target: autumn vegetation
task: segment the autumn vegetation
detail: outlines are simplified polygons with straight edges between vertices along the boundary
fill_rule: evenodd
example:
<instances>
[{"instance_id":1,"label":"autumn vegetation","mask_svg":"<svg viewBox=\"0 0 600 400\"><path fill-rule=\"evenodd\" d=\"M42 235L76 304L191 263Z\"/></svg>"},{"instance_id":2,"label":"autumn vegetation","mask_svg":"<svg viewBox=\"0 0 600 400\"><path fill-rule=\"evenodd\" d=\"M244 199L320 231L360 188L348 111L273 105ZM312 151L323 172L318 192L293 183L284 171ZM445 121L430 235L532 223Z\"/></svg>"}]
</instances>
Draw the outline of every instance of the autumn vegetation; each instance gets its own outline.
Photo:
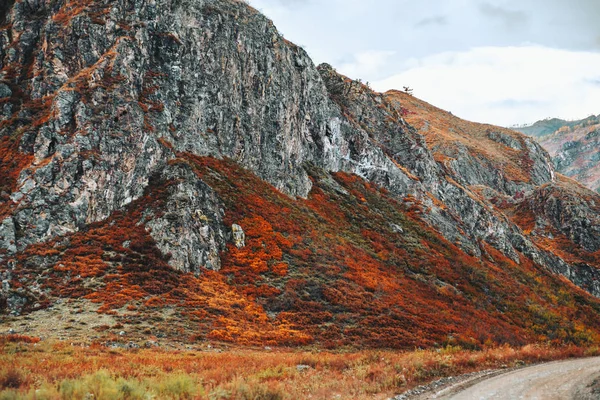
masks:
<instances>
[{"instance_id":1,"label":"autumn vegetation","mask_svg":"<svg viewBox=\"0 0 600 400\"><path fill-rule=\"evenodd\" d=\"M439 378L486 369L509 368L549 360L600 354L600 300L522 255L514 261L487 243L481 242L482 256L469 255L456 243L450 242L423 220L424 207L415 196L399 197L355 175L305 166L314 186L306 199L287 196L232 160L197 156L177 151L162 130L176 131L175 125L160 126L156 117L165 112L160 93L161 72L149 71L140 76L140 93L131 99L144 118L133 131L163 136L157 140L173 156L169 163L190 169L216 192L223 204L225 225L239 224L246 234L245 247L230 245L221 253L222 269L194 274L175 270L169 265L170 255L161 253L145 224L150 216L160 217L178 183L151 176L145 194L104 220L84 226L79 231L19 249L16 256L3 251L0 266L11 292L25 302L20 317L2 315L2 324L24 327L16 333L0 334L0 399L140 399L144 398L211 399L384 398ZM530 183L533 166L522 137L509 130L462 121L401 91L378 95L363 84L332 72L322 76L347 123L364 131L410 180L419 180L395 155L403 134L416 127L439 165L448 166L465 151L477 165L500 172L509 182ZM0 223L19 206L9 195L18 191L19 175L61 159L50 153L33 155L35 134L57 116L54 94L31 98L24 89L35 80L44 81L41 57L31 55L0 70L12 94L0 102L11 110L0 123ZM93 114L103 119L99 107L113 107L109 95L124 95L126 77L118 73L118 48L133 28L121 22L114 29L123 36L96 61L59 84L62 92L72 92L83 104L98 103ZM538 204L521 191L488 198L477 193L485 188L469 187L468 194L516 224L526 236L537 229ZM96 24L105 24L110 2L67 0L57 4L51 18L61 33L78 18L88 17ZM600 264L600 252L590 253L557 230L531 238L536 245L572 263ZM535 196L586 200L587 192L560 176L555 183L537 188ZM69 310L45 338L31 327L62 307ZM78 129L92 129L94 122L84 126L73 124L60 128L60 135L75 135ZM98 148L78 153L83 158L100 159ZM132 116L119 112L114 124L126 124ZM157 40L179 41L174 33L161 33ZM498 145L495 134L518 145ZM0 313L9 309L7 297L1 297ZM431 195L431 200L444 212L444 203ZM205 12L227 12L206 4ZM16 237L26 227L15 226Z\"/></svg>"},{"instance_id":2,"label":"autumn vegetation","mask_svg":"<svg viewBox=\"0 0 600 400\"><path fill-rule=\"evenodd\" d=\"M246 246L240 249L232 245L222 254L222 269L217 272L207 270L197 276L173 270L140 221L145 209L159 214L172 184L153 179L145 196L103 222L92 224L78 233L27 248L16 257L19 266L10 285L27 288L27 281L39 282L47 294L30 302L42 310L59 298L86 299L98 305L98 312L111 314L139 338L159 336L185 342L215 341L245 345L296 346L316 345L322 348L359 347L405 349L458 346L469 350L501 345L521 346L531 343L590 346L599 342L600 302L565 280L550 273L523 256L519 265L488 245L483 259L467 255L420 220L421 207L415 198L400 200L355 176L339 173L328 175L316 170L310 172L315 186L307 199L291 199L231 161L181 154L173 163L185 163L218 192L226 207L226 224L239 223L247 234ZM136 327L143 321L152 321L150 333ZM121 329L111 329L104 334L115 334Z\"/></svg>"},{"instance_id":3,"label":"autumn vegetation","mask_svg":"<svg viewBox=\"0 0 600 400\"><path fill-rule=\"evenodd\" d=\"M573 346L558 348L536 345L513 348L506 346L484 348L478 351L468 351L452 345L439 349L403 352L384 350L342 351L332 352L317 350L256 349L218 348L185 351L177 350L143 349L127 350L102 346L97 344L83 345L63 342L39 341L33 338L0 335L0 399L84 399L93 395L93 399L141 399L151 397L166 399L238 399L266 400L310 398L321 399L336 397L346 399L384 399L421 384L450 375L457 375L483 369L497 369L517 367L548 360L595 355L599 352L597 348L585 349Z\"/></svg>"},{"instance_id":4,"label":"autumn vegetation","mask_svg":"<svg viewBox=\"0 0 600 400\"><path fill-rule=\"evenodd\" d=\"M484 169L497 170L505 179L520 182L530 183L530 175L533 162L528 156L526 149L525 136L512 130L491 125L475 123L458 118L450 112L442 110L404 92L393 90L385 93L386 100L393 104L396 108L406 110L403 114L407 122L422 134L436 161L442 165L446 165L466 154ZM494 138L496 135L508 138L516 143L521 148L515 148L498 143Z\"/></svg>"}]
</instances>

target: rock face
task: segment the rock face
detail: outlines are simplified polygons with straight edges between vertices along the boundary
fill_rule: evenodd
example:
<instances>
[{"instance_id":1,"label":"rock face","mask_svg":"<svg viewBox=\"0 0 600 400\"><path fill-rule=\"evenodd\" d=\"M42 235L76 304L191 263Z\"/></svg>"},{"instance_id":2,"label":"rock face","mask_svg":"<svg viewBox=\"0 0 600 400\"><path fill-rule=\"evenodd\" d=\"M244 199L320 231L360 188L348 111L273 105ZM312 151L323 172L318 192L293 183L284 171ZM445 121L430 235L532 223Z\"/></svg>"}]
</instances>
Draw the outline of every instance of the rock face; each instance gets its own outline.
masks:
<instances>
[{"instance_id":1,"label":"rock face","mask_svg":"<svg viewBox=\"0 0 600 400\"><path fill-rule=\"evenodd\" d=\"M518 130L524 133L534 135L542 146L549 152L552 157L557 170L561 173L575 179L594 191L600 192L600 116L591 116L583 120L575 121L551 120L541 121L529 127L519 128ZM539 129L542 125L545 129Z\"/></svg>"},{"instance_id":2,"label":"rock face","mask_svg":"<svg viewBox=\"0 0 600 400\"><path fill-rule=\"evenodd\" d=\"M588 251L599 250L594 230L584 228L596 224L590 204L600 201L596 196L568 211L553 206L537 189L543 185L552 185L556 178L547 153L532 140L502 128L467 123L399 92L381 94L336 73L330 65L315 66L303 50L283 39L269 20L239 0L57 0L25 0L3 8L0 18L7 23L0 33L0 97L3 113L0 119L1 151L12 156L2 158L0 245L6 261L31 245L83 229L140 198L149 186L152 175L177 184L170 187L164 212L145 215L143 222L163 254L170 254L171 267L200 274L202 268L217 269L228 239L243 247L245 226L224 227L222 201L193 171L173 162L185 156L227 158L248 169L289 196L307 197L313 187L306 166L328 172L345 171L385 188L401 201L418 203L424 210L421 218L470 255L482 256L488 244L518 263L523 256L564 275L599 296L600 291L592 284L598 276L597 265L587 265L586 273L578 277L569 261L539 244L492 201L535 199L547 205L542 212L551 226Z\"/></svg>"},{"instance_id":3,"label":"rock face","mask_svg":"<svg viewBox=\"0 0 600 400\"><path fill-rule=\"evenodd\" d=\"M228 234L223 222L224 209L220 200L211 188L195 176L191 169L184 166L179 165L174 167L167 167L162 172L161 180L176 181L174 185L170 186L167 200L164 206L164 210L159 216L150 214L144 217L148 220L145 225L155 240L157 246L163 254L171 254L170 264L181 271L198 273L200 267L219 270L221 263L219 253L225 249L226 238Z\"/></svg>"},{"instance_id":4,"label":"rock face","mask_svg":"<svg viewBox=\"0 0 600 400\"><path fill-rule=\"evenodd\" d=\"M536 210L537 225L550 227L554 231L564 235L589 252L594 252L600 249L600 204L597 197L592 195L589 191L580 186L562 178L556 183L542 186L536 189L528 199L530 208Z\"/></svg>"}]
</instances>

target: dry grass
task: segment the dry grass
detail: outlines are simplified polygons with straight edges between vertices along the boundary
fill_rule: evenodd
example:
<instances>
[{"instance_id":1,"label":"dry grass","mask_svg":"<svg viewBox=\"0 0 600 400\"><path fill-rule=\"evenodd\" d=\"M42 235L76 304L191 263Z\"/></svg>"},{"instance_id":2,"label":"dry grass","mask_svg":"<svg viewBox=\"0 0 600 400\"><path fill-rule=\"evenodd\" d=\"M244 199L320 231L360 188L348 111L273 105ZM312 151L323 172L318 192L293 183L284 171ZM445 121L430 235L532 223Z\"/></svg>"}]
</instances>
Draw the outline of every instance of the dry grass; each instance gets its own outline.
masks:
<instances>
[{"instance_id":1,"label":"dry grass","mask_svg":"<svg viewBox=\"0 0 600 400\"><path fill-rule=\"evenodd\" d=\"M91 393L95 399L133 399L146 397L184 399L295 399L302 398L383 399L418 385L446 376L493 368L503 368L550 360L599 354L597 348L563 347L558 348L529 345L521 348L497 347L476 351L467 351L455 346L436 350L419 350L410 352L376 351L338 352L240 349L223 352L217 351L169 351L149 349L133 350L111 349L96 345L81 347L59 342L23 343L4 342L0 356L0 398L59 398L80 399Z\"/></svg>"},{"instance_id":2,"label":"dry grass","mask_svg":"<svg viewBox=\"0 0 600 400\"><path fill-rule=\"evenodd\" d=\"M444 164L461 155L461 148L466 150L476 160L485 167L492 165L503 172L506 179L526 183L530 182L531 162L528 156L527 148L522 135L512 130L490 125L471 122L459 118L448 112L433 106L413 96L397 91L389 91L385 95L388 100L397 107L402 107L409 111L404 114L407 122L417 129L423 135L437 162ZM490 138L492 133L512 138L521 146L523 150L516 150Z\"/></svg>"}]
</instances>

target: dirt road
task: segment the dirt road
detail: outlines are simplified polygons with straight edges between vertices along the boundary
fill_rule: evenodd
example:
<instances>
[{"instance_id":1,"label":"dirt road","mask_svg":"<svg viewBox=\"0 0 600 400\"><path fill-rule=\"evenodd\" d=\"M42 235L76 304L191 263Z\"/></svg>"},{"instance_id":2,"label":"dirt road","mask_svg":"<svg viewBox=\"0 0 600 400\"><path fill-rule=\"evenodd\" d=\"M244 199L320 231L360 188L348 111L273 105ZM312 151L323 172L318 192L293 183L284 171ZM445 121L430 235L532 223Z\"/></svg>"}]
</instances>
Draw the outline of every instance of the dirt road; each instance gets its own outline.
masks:
<instances>
[{"instance_id":1,"label":"dirt road","mask_svg":"<svg viewBox=\"0 0 600 400\"><path fill-rule=\"evenodd\" d=\"M600 357L553 362L529 367L498 375L481 381L465 389L461 385L449 387L421 398L453 400L512 400L516 399L543 400L561 400L574 399L583 400L600 399Z\"/></svg>"}]
</instances>

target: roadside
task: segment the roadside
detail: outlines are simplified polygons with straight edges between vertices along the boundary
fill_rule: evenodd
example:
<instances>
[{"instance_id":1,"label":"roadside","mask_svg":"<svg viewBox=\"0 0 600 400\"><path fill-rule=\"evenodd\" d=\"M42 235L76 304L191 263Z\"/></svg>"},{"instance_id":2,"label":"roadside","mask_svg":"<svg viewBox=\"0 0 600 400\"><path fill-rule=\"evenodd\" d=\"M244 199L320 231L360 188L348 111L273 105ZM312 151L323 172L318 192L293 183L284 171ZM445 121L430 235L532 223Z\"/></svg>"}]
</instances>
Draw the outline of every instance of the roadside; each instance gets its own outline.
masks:
<instances>
[{"instance_id":1,"label":"roadside","mask_svg":"<svg viewBox=\"0 0 600 400\"><path fill-rule=\"evenodd\" d=\"M519 398L528 399L562 400L569 399L587 400L598 399L600 395L600 357L578 359L549 362L526 367L516 368L505 370L485 371L437 381L425 386L420 387L393 398L393 400L423 400L427 399L458 400L478 399L485 400L506 400Z\"/></svg>"},{"instance_id":2,"label":"roadside","mask_svg":"<svg viewBox=\"0 0 600 400\"><path fill-rule=\"evenodd\" d=\"M432 382L428 384L419 386L396 396L390 400L423 400L437 398L436 396L453 394L465 389L480 382L495 376L503 374L522 367L513 367L515 368L498 369L494 369L474 372L457 376L446 377Z\"/></svg>"}]
</instances>

